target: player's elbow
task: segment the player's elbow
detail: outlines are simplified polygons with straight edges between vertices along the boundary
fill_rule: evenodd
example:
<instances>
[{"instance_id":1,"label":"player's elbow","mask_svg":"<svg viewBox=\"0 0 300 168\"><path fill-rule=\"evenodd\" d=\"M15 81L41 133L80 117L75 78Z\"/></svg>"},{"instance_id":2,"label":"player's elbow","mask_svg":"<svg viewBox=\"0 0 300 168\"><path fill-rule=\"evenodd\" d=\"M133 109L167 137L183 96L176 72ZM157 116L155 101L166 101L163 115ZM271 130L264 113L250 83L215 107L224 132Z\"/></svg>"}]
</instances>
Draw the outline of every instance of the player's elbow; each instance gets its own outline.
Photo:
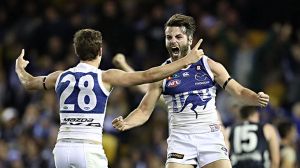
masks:
<instances>
[{"instance_id":1,"label":"player's elbow","mask_svg":"<svg viewBox=\"0 0 300 168\"><path fill-rule=\"evenodd\" d=\"M30 91L35 90L39 90L40 88L39 86L40 82L38 78L34 77L31 78L25 81L21 81L22 84L25 90L29 90Z\"/></svg>"}]
</instances>

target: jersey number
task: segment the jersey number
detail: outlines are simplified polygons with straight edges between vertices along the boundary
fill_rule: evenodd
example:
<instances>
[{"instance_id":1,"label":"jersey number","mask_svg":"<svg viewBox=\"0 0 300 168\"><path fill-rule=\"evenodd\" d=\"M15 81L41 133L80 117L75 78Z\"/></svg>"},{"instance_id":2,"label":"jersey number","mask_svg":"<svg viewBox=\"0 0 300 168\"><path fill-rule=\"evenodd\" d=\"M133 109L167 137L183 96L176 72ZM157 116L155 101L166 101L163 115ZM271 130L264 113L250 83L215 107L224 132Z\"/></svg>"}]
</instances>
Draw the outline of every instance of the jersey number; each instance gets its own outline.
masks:
<instances>
[{"instance_id":1,"label":"jersey number","mask_svg":"<svg viewBox=\"0 0 300 168\"><path fill-rule=\"evenodd\" d=\"M256 125L244 125L242 126L237 126L234 130L234 149L236 153L247 152L253 151L257 146L258 142L258 138L255 132L256 131L258 130L258 126Z\"/></svg>"},{"instance_id":2,"label":"jersey number","mask_svg":"<svg viewBox=\"0 0 300 168\"><path fill-rule=\"evenodd\" d=\"M97 101L95 93L93 92L94 84L94 80L92 76L90 75L81 76L78 82L78 87L80 90L77 96L77 103L80 109L84 111L88 111L93 110L96 106ZM65 82L69 81L69 83L65 90L64 89L60 97L60 105L61 111L74 111L75 104L66 104L65 102L67 98L71 95L74 90L74 87L76 84L75 76L70 74L64 76L61 82ZM87 96L89 100L87 104L84 100Z\"/></svg>"}]
</instances>

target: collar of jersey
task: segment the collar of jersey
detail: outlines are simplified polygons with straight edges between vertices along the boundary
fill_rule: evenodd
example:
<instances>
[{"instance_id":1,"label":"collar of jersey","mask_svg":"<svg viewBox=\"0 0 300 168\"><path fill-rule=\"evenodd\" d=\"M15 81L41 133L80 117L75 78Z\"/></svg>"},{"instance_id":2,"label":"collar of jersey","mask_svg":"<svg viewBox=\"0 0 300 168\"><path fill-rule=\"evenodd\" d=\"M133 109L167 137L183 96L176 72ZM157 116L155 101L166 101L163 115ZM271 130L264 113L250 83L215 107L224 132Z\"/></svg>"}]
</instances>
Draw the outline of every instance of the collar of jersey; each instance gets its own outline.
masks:
<instances>
[{"instance_id":1,"label":"collar of jersey","mask_svg":"<svg viewBox=\"0 0 300 168\"><path fill-rule=\"evenodd\" d=\"M93 66L86 63L81 63L83 62L80 63L76 66L79 67L80 69L80 67L88 69L97 69L97 68Z\"/></svg>"}]
</instances>

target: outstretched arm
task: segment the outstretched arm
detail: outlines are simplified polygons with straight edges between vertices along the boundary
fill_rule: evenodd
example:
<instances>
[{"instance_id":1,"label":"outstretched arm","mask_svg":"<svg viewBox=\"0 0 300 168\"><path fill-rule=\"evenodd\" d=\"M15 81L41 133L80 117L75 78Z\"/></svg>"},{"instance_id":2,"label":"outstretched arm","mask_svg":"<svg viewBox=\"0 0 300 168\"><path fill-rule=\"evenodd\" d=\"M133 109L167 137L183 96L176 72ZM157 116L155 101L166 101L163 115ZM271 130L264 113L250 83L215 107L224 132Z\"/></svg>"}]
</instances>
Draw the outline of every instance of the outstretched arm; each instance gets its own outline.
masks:
<instances>
[{"instance_id":1,"label":"outstretched arm","mask_svg":"<svg viewBox=\"0 0 300 168\"><path fill-rule=\"evenodd\" d=\"M263 92L256 93L253 91L249 89L244 87L236 81L234 79L230 79L230 77L226 69L225 69L223 65L210 59L208 59L208 63L214 75L215 81L222 87L232 95L241 100L248 105L260 106L264 107L268 104L269 100L269 96L268 95L263 93Z\"/></svg>"},{"instance_id":2,"label":"outstretched arm","mask_svg":"<svg viewBox=\"0 0 300 168\"><path fill-rule=\"evenodd\" d=\"M29 63L29 61L25 60L24 61L24 56L25 52L23 48L22 51L20 55L16 60L15 70L21 83L24 87L25 89L30 90L37 90L48 89L52 89L55 87L55 83L57 78L62 71L56 71L52 73L47 76L37 76L35 77L28 73L25 69L26 67Z\"/></svg>"},{"instance_id":3,"label":"outstretched arm","mask_svg":"<svg viewBox=\"0 0 300 168\"><path fill-rule=\"evenodd\" d=\"M136 85L155 82L163 79L166 78L174 73L190 64L197 62L204 54L203 50L199 48L202 41L202 39L199 40L199 41L191 51L184 57L180 59L169 64L152 68L145 71L128 72L120 71L122 70L113 69L103 72L102 78L104 82L112 85L113 86L125 86Z\"/></svg>"},{"instance_id":4,"label":"outstretched arm","mask_svg":"<svg viewBox=\"0 0 300 168\"><path fill-rule=\"evenodd\" d=\"M112 122L113 127L119 130L119 131L123 131L139 126L143 124L148 120L152 113L155 106L156 102L159 98L161 94L162 90L161 86L161 82L157 82L152 84L151 85L150 83L148 92L146 94L138 107L128 115L124 120L122 116L115 118Z\"/></svg>"}]
</instances>

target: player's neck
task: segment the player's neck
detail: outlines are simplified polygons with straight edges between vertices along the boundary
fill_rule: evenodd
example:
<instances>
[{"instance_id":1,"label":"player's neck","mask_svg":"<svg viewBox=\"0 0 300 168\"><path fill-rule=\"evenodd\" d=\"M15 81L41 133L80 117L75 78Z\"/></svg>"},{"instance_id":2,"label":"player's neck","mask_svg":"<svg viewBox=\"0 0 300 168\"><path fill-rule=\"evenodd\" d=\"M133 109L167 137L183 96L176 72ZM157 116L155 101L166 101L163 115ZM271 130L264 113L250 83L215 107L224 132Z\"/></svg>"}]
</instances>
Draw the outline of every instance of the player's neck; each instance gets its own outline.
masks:
<instances>
[{"instance_id":1,"label":"player's neck","mask_svg":"<svg viewBox=\"0 0 300 168\"><path fill-rule=\"evenodd\" d=\"M88 64L97 68L100 66L101 58L102 57L97 57L96 59L92 60L88 60L84 61L82 60L79 62L84 63Z\"/></svg>"},{"instance_id":2,"label":"player's neck","mask_svg":"<svg viewBox=\"0 0 300 168\"><path fill-rule=\"evenodd\" d=\"M253 122L254 123L258 123L259 122L259 118L256 117L256 116L253 116L249 117L247 121Z\"/></svg>"}]
</instances>

